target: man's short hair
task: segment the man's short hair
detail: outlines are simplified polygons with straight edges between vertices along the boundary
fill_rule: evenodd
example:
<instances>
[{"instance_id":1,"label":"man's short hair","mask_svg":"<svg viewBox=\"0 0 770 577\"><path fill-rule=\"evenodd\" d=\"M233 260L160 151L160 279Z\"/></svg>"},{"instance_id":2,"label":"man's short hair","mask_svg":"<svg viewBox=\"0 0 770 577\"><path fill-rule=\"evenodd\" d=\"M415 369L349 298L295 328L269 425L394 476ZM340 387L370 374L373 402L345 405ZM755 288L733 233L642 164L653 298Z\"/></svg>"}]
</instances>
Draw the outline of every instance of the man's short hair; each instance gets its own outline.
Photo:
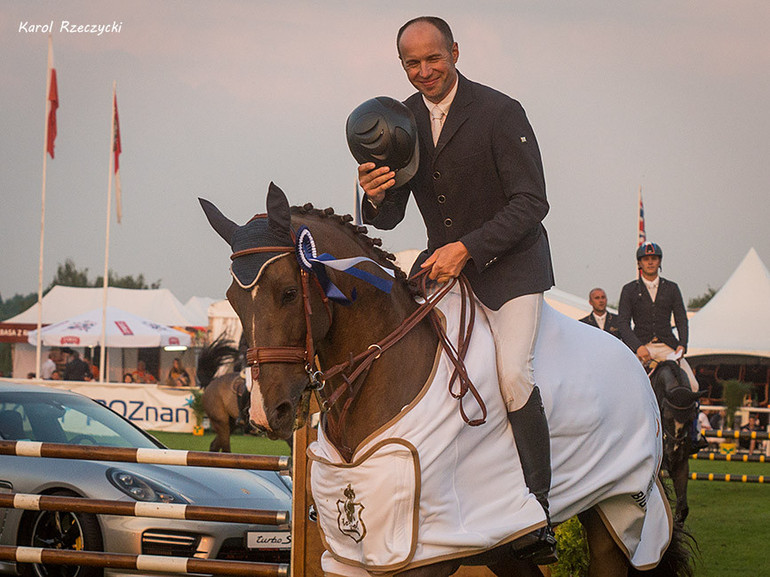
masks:
<instances>
[{"instance_id":1,"label":"man's short hair","mask_svg":"<svg viewBox=\"0 0 770 577\"><path fill-rule=\"evenodd\" d=\"M447 49L451 52L454 42L453 35L450 27L446 21L438 17L430 16L422 16L413 19L404 24L398 31L396 40L397 50L400 58L400 39L407 28L411 25L420 22L425 22L431 24L439 30L445 40Z\"/></svg>"},{"instance_id":2,"label":"man's short hair","mask_svg":"<svg viewBox=\"0 0 770 577\"><path fill-rule=\"evenodd\" d=\"M606 291L600 287L596 287L592 289L589 292L588 298L590 299L592 295L595 291L601 291L606 293Z\"/></svg>"}]
</instances>

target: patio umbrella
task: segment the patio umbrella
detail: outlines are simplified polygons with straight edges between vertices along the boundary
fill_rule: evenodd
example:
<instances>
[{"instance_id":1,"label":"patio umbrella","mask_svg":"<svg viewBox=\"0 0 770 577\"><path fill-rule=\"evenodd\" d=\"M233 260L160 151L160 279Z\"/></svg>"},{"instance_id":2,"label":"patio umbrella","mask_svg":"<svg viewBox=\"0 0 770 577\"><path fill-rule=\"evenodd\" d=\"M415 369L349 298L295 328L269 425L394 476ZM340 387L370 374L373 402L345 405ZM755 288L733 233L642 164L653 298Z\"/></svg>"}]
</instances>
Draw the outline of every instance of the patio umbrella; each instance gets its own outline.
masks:
<instances>
[{"instance_id":1,"label":"patio umbrella","mask_svg":"<svg viewBox=\"0 0 770 577\"><path fill-rule=\"evenodd\" d=\"M190 346L191 336L186 333L135 315L114 307L107 307L106 312L107 324L105 334L107 348L133 348L179 346ZM101 345L103 309L100 308L42 328L42 344L46 346L62 346L91 347ZM29 331L28 342L33 345L37 343L37 330Z\"/></svg>"}]
</instances>

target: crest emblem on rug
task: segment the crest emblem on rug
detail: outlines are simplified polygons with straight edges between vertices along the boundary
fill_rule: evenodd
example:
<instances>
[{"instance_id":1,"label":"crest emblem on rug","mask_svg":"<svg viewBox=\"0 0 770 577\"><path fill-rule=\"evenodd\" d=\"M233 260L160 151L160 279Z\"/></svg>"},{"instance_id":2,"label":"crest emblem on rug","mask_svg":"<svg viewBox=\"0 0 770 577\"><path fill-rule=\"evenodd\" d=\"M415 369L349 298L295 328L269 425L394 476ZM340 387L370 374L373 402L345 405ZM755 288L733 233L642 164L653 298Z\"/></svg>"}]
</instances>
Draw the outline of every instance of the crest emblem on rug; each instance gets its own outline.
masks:
<instances>
[{"instance_id":1,"label":"crest emblem on rug","mask_svg":"<svg viewBox=\"0 0 770 577\"><path fill-rule=\"evenodd\" d=\"M367 531L361 516L365 506L359 502L355 502L356 494L350 483L343 491L345 498L337 500L338 518L338 527L341 533L345 534L357 543L361 542L365 536Z\"/></svg>"}]
</instances>

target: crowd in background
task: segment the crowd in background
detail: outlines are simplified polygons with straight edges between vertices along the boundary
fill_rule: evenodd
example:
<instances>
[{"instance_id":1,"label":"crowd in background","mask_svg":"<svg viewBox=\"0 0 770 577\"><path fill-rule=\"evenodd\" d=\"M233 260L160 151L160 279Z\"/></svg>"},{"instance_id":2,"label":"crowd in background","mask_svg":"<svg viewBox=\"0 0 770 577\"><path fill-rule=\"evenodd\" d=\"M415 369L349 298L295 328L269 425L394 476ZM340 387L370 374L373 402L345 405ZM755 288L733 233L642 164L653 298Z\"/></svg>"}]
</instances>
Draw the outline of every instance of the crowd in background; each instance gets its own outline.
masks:
<instances>
[{"instance_id":1,"label":"crowd in background","mask_svg":"<svg viewBox=\"0 0 770 577\"><path fill-rule=\"evenodd\" d=\"M87 382L99 379L99 367L93 361L90 349L86 349L82 359L78 351L68 347L50 349L46 360L41 367L40 378L44 380L58 380ZM136 369L123 375L123 383L161 384L172 387L188 387L193 384L189 373L182 363L181 359L177 357L168 373L167 378L161 382L156 375L148 369L145 361L138 359ZM26 378L35 379L35 373L29 373Z\"/></svg>"}]
</instances>

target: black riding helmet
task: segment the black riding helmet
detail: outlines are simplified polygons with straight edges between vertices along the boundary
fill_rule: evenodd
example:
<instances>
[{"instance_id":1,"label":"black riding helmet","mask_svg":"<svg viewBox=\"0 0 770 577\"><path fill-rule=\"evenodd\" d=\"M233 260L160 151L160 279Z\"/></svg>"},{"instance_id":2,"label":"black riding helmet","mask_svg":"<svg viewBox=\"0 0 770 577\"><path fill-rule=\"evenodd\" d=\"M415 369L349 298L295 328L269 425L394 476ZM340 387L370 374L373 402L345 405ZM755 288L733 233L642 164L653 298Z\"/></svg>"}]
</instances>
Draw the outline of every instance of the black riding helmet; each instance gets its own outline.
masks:
<instances>
[{"instance_id":1,"label":"black riding helmet","mask_svg":"<svg viewBox=\"0 0 770 577\"><path fill-rule=\"evenodd\" d=\"M402 103L392 98L381 96L366 101L360 105L349 115L346 125L346 136L349 148L354 158L360 163L373 162L377 167L386 166L395 172L395 186L401 186L410 180L416 173L419 163L419 147L416 124L412 112Z\"/></svg>"},{"instance_id":2,"label":"black riding helmet","mask_svg":"<svg viewBox=\"0 0 770 577\"><path fill-rule=\"evenodd\" d=\"M658 244L650 242L646 242L639 246L636 252L636 258L638 262L645 256L657 256L662 259L663 254L661 248Z\"/></svg>"}]
</instances>

